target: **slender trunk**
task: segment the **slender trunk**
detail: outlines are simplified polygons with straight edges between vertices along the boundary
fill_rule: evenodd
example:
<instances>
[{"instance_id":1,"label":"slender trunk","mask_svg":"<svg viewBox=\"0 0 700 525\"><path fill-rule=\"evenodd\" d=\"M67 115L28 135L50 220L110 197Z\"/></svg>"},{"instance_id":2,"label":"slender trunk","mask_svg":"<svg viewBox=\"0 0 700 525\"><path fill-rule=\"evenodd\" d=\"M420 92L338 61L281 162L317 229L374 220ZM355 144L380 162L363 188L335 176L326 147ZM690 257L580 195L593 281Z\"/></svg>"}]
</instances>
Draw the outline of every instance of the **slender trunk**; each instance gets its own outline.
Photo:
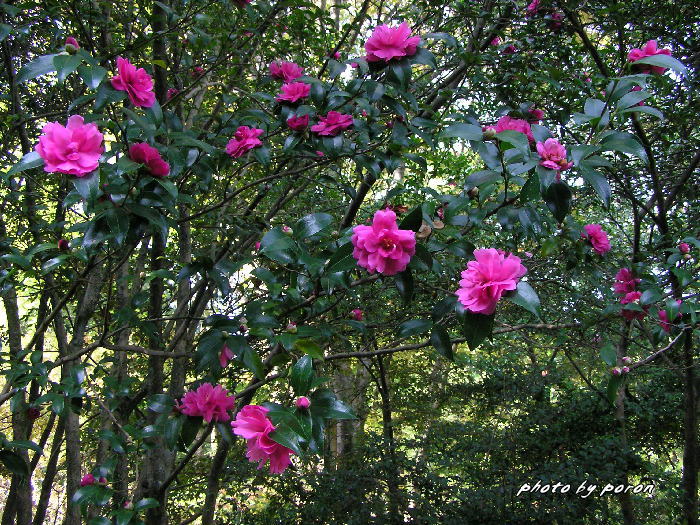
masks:
<instances>
[{"instance_id":1,"label":"slender trunk","mask_svg":"<svg viewBox=\"0 0 700 525\"><path fill-rule=\"evenodd\" d=\"M45 522L46 514L48 508L54 480L57 472L57 465L63 439L65 424L65 417L60 417L55 431L50 454L44 474L39 499L37 503L33 521L33 525L41 525Z\"/></svg>"},{"instance_id":2,"label":"slender trunk","mask_svg":"<svg viewBox=\"0 0 700 525\"><path fill-rule=\"evenodd\" d=\"M693 330L689 328L686 332L683 350L684 380L684 444L682 481L683 491L683 506L684 524L689 525L696 525L698 521L698 460L697 456L698 444L698 421L696 383L693 354L692 350L693 344Z\"/></svg>"},{"instance_id":3,"label":"slender trunk","mask_svg":"<svg viewBox=\"0 0 700 525\"><path fill-rule=\"evenodd\" d=\"M389 466L387 478L387 484L389 491L389 522L393 524L398 524L404 522L400 512L401 505L400 502L401 497L399 489L399 472L396 455L396 447L393 430L393 424L390 394L387 378L387 371L384 365L383 356L377 356L379 375L379 391L381 398L382 420L383 436L388 446L389 458Z\"/></svg>"}]
</instances>

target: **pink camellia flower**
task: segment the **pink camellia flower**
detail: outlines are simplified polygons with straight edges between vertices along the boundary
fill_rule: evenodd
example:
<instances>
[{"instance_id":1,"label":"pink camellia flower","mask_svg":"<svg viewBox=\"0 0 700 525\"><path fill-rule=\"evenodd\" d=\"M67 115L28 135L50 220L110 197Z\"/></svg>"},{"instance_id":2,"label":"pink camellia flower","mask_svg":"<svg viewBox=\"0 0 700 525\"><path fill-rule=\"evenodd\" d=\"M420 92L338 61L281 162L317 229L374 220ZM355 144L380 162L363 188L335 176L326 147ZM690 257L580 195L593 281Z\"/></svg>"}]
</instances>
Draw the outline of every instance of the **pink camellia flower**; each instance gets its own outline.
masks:
<instances>
[{"instance_id":1,"label":"pink camellia flower","mask_svg":"<svg viewBox=\"0 0 700 525\"><path fill-rule=\"evenodd\" d=\"M127 93L132 104L137 107L151 107L155 102L155 95L153 91L153 81L150 75L142 68L137 68L124 58L118 56L117 61L117 67L119 74L111 78L111 84L114 89L127 92Z\"/></svg>"},{"instance_id":2,"label":"pink camellia flower","mask_svg":"<svg viewBox=\"0 0 700 525\"><path fill-rule=\"evenodd\" d=\"M517 53L517 49L515 45L511 44L507 45L502 51L503 54L508 55Z\"/></svg>"},{"instance_id":3,"label":"pink camellia flower","mask_svg":"<svg viewBox=\"0 0 700 525\"><path fill-rule=\"evenodd\" d=\"M328 56L336 60L340 60L341 59L341 55L340 52L336 51L334 52L329 52L329 54Z\"/></svg>"},{"instance_id":4,"label":"pink camellia flower","mask_svg":"<svg viewBox=\"0 0 700 525\"><path fill-rule=\"evenodd\" d=\"M355 69L359 67L359 64L356 62L351 62L350 64L351 68Z\"/></svg>"},{"instance_id":5,"label":"pink camellia flower","mask_svg":"<svg viewBox=\"0 0 700 525\"><path fill-rule=\"evenodd\" d=\"M500 118L493 129L498 133L507 130L513 130L525 134L530 142L534 142L535 140L531 130L530 124L526 120L512 118L506 115Z\"/></svg>"},{"instance_id":6,"label":"pink camellia flower","mask_svg":"<svg viewBox=\"0 0 700 525\"><path fill-rule=\"evenodd\" d=\"M321 136L336 136L344 130L350 128L353 124L352 114L344 114L334 111L329 111L326 116L319 117L319 122L311 127L311 131Z\"/></svg>"},{"instance_id":7,"label":"pink camellia flower","mask_svg":"<svg viewBox=\"0 0 700 525\"><path fill-rule=\"evenodd\" d=\"M567 152L564 146L556 139L552 138L547 138L544 143L541 142L537 142L536 147L538 153L541 158L540 165L553 170L561 171L569 169L573 166L573 162L567 162Z\"/></svg>"},{"instance_id":8,"label":"pink camellia flower","mask_svg":"<svg viewBox=\"0 0 700 525\"><path fill-rule=\"evenodd\" d=\"M617 273L615 277L615 282L613 285L613 289L616 294L625 295L636 290L636 285L640 283L641 279L633 277L631 270L627 268L621 268Z\"/></svg>"},{"instance_id":9,"label":"pink camellia flower","mask_svg":"<svg viewBox=\"0 0 700 525\"><path fill-rule=\"evenodd\" d=\"M74 115L69 118L65 127L57 122L51 122L44 125L39 141L35 148L39 155L44 161L44 171L49 172L65 173L81 177L97 169L99 159L104 150L102 145L103 137L94 123L85 124L82 116Z\"/></svg>"},{"instance_id":10,"label":"pink camellia flower","mask_svg":"<svg viewBox=\"0 0 700 525\"><path fill-rule=\"evenodd\" d=\"M167 91L166 96L167 100L169 100L178 94L179 94L180 91L178 89L174 88L169 88Z\"/></svg>"},{"instance_id":11,"label":"pink camellia flower","mask_svg":"<svg viewBox=\"0 0 700 525\"><path fill-rule=\"evenodd\" d=\"M270 75L274 78L283 80L288 83L292 82L303 75L303 69L294 62L284 61L275 61L269 64Z\"/></svg>"},{"instance_id":12,"label":"pink camellia flower","mask_svg":"<svg viewBox=\"0 0 700 525\"><path fill-rule=\"evenodd\" d=\"M229 421L230 417L228 411L233 409L235 405L235 398L233 395L229 396L228 390L219 385L214 386L209 383L204 383L196 390L187 392L182 398L180 404L176 406L182 413L191 416L201 416L207 422L222 422Z\"/></svg>"},{"instance_id":13,"label":"pink camellia flower","mask_svg":"<svg viewBox=\"0 0 700 525\"><path fill-rule=\"evenodd\" d=\"M544 115L544 111L539 109L533 108L528 109L528 113L531 117L527 119L531 123L538 123L543 119Z\"/></svg>"},{"instance_id":14,"label":"pink camellia flower","mask_svg":"<svg viewBox=\"0 0 700 525\"><path fill-rule=\"evenodd\" d=\"M532 0L532 2L527 6L526 11L527 15L529 16L533 16L538 12L539 8L539 0Z\"/></svg>"},{"instance_id":15,"label":"pink camellia flower","mask_svg":"<svg viewBox=\"0 0 700 525\"><path fill-rule=\"evenodd\" d=\"M75 54L80 48L78 41L72 36L70 36L66 38L65 43L65 50L70 54Z\"/></svg>"},{"instance_id":16,"label":"pink camellia flower","mask_svg":"<svg viewBox=\"0 0 700 525\"><path fill-rule=\"evenodd\" d=\"M262 468L269 459L270 473L282 473L291 463L290 456L295 453L290 449L273 441L270 437L270 433L274 431L275 427L267 416L268 410L264 407L256 405L247 405L237 414L236 418L231 424L233 433L247 440L247 450L246 457L252 462L258 462L258 469Z\"/></svg>"},{"instance_id":17,"label":"pink camellia flower","mask_svg":"<svg viewBox=\"0 0 700 525\"><path fill-rule=\"evenodd\" d=\"M668 69L660 66L653 66L645 64L634 64L638 60L649 57L659 55L665 55L670 56L672 52L668 49L658 49L656 40L649 40L642 49L636 48L631 50L628 55L629 62L633 64L633 68L641 72L646 73L652 72L661 75Z\"/></svg>"},{"instance_id":18,"label":"pink camellia flower","mask_svg":"<svg viewBox=\"0 0 700 525\"><path fill-rule=\"evenodd\" d=\"M496 46L500 45L501 41L501 39L497 36L490 41L490 45L495 46Z\"/></svg>"},{"instance_id":19,"label":"pink camellia flower","mask_svg":"<svg viewBox=\"0 0 700 525\"><path fill-rule=\"evenodd\" d=\"M356 308L351 311L351 312L353 319L357 321L362 321L363 319L363 312L360 308Z\"/></svg>"},{"instance_id":20,"label":"pink camellia flower","mask_svg":"<svg viewBox=\"0 0 700 525\"><path fill-rule=\"evenodd\" d=\"M354 227L351 240L354 246L353 257L358 261L358 265L366 269L371 273L377 272L386 275L393 275L403 271L407 266L415 252L416 239L414 231L398 229L395 212L388 208L376 212L371 226L359 225Z\"/></svg>"},{"instance_id":21,"label":"pink camellia flower","mask_svg":"<svg viewBox=\"0 0 700 525\"><path fill-rule=\"evenodd\" d=\"M521 264L521 259L513 254L508 254L496 249L490 248L474 250L475 261L468 261L467 269L461 272L460 288L455 292L460 303L468 310L472 312L487 315L493 314L498 302L505 292L515 290L520 278L527 273L527 269Z\"/></svg>"},{"instance_id":22,"label":"pink camellia flower","mask_svg":"<svg viewBox=\"0 0 700 525\"><path fill-rule=\"evenodd\" d=\"M258 240L255 244L255 250L258 251L259 251L261 246L261 242L259 241Z\"/></svg>"},{"instance_id":23,"label":"pink camellia flower","mask_svg":"<svg viewBox=\"0 0 700 525\"><path fill-rule=\"evenodd\" d=\"M293 116L287 119L286 123L289 128L295 131L301 131L305 130L308 126L309 122L309 114L301 116Z\"/></svg>"},{"instance_id":24,"label":"pink camellia flower","mask_svg":"<svg viewBox=\"0 0 700 525\"><path fill-rule=\"evenodd\" d=\"M644 307L644 309L640 311L641 310L622 309L621 313L624 318L629 321L636 319L643 319L646 315L646 311L649 307ZM642 293L638 291L633 291L626 294L620 299L620 303L623 305L638 303L641 297Z\"/></svg>"},{"instance_id":25,"label":"pink camellia flower","mask_svg":"<svg viewBox=\"0 0 700 525\"><path fill-rule=\"evenodd\" d=\"M405 21L397 27L390 27L387 25L381 25L375 28L372 34L365 44L365 49L367 53L366 58L367 62L377 62L381 61L388 62L393 59L399 59L408 56L414 55L420 42L420 37L416 36L411 37L411 29Z\"/></svg>"},{"instance_id":26,"label":"pink camellia flower","mask_svg":"<svg viewBox=\"0 0 700 525\"><path fill-rule=\"evenodd\" d=\"M221 368L225 368L228 364L230 360L234 359L234 354L232 350L225 344L221 349L219 355L219 363Z\"/></svg>"},{"instance_id":27,"label":"pink camellia flower","mask_svg":"<svg viewBox=\"0 0 700 525\"><path fill-rule=\"evenodd\" d=\"M293 82L291 83L285 83L281 88L281 93L276 98L277 101L294 103L309 96L310 92L310 85L303 82Z\"/></svg>"},{"instance_id":28,"label":"pink camellia flower","mask_svg":"<svg viewBox=\"0 0 700 525\"><path fill-rule=\"evenodd\" d=\"M146 168L153 176L161 178L167 176L169 173L170 167L168 162L164 161L157 149L145 143L133 143L129 149L129 157L132 161L143 164Z\"/></svg>"},{"instance_id":29,"label":"pink camellia flower","mask_svg":"<svg viewBox=\"0 0 700 525\"><path fill-rule=\"evenodd\" d=\"M238 158L254 148L262 145L262 141L258 137L264 133L264 130L256 128L252 128L247 126L239 126L233 137L227 144L226 149L226 153L233 158Z\"/></svg>"},{"instance_id":30,"label":"pink camellia flower","mask_svg":"<svg viewBox=\"0 0 700 525\"><path fill-rule=\"evenodd\" d=\"M630 369L628 366L623 366L621 369L622 373L625 374L629 373Z\"/></svg>"},{"instance_id":31,"label":"pink camellia flower","mask_svg":"<svg viewBox=\"0 0 700 525\"><path fill-rule=\"evenodd\" d=\"M659 325L666 333L669 333L671 328L671 323L669 320L668 314L664 308L658 311ZM683 301L680 300L676 300L677 305L680 307ZM675 315L676 320L681 314L679 310Z\"/></svg>"},{"instance_id":32,"label":"pink camellia flower","mask_svg":"<svg viewBox=\"0 0 700 525\"><path fill-rule=\"evenodd\" d=\"M552 30L557 30L561 28L563 19L564 19L564 15L562 13L558 12L554 12L551 16L551 20L549 26Z\"/></svg>"},{"instance_id":33,"label":"pink camellia flower","mask_svg":"<svg viewBox=\"0 0 700 525\"><path fill-rule=\"evenodd\" d=\"M82 477L82 478L80 482L80 486L82 487L95 484L97 481L93 474L89 473Z\"/></svg>"},{"instance_id":34,"label":"pink camellia flower","mask_svg":"<svg viewBox=\"0 0 700 525\"><path fill-rule=\"evenodd\" d=\"M611 249L608 237L606 233L599 224L586 224L584 228L585 233L582 233L582 237L586 238L590 243L593 249L597 254L602 255L606 253Z\"/></svg>"},{"instance_id":35,"label":"pink camellia flower","mask_svg":"<svg viewBox=\"0 0 700 525\"><path fill-rule=\"evenodd\" d=\"M202 76L204 74L204 70L205 69L200 66L194 66L191 72L191 76L194 78L198 78Z\"/></svg>"},{"instance_id":36,"label":"pink camellia flower","mask_svg":"<svg viewBox=\"0 0 700 525\"><path fill-rule=\"evenodd\" d=\"M681 243L678 246L679 251L683 254L688 254L690 251L690 245L687 243L683 243L685 242Z\"/></svg>"},{"instance_id":37,"label":"pink camellia flower","mask_svg":"<svg viewBox=\"0 0 700 525\"><path fill-rule=\"evenodd\" d=\"M315 153L318 157L321 157L325 156L325 153L319 150L316 150Z\"/></svg>"},{"instance_id":38,"label":"pink camellia flower","mask_svg":"<svg viewBox=\"0 0 700 525\"><path fill-rule=\"evenodd\" d=\"M283 225L281 228L281 230L284 234L288 235L292 235L293 233L293 229L287 225Z\"/></svg>"},{"instance_id":39,"label":"pink camellia flower","mask_svg":"<svg viewBox=\"0 0 700 525\"><path fill-rule=\"evenodd\" d=\"M308 409L311 403L308 397L304 396L303 396L296 398L295 405L296 407L302 409Z\"/></svg>"}]
</instances>

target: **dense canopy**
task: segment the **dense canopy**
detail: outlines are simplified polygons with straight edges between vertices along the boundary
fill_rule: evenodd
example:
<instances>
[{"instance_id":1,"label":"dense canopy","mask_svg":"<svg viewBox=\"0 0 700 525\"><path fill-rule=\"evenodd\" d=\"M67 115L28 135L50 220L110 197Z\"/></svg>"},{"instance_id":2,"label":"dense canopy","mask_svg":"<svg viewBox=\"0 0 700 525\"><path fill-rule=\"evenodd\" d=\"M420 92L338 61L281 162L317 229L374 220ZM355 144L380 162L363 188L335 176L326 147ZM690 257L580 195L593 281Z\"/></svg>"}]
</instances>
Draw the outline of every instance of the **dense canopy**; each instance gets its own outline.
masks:
<instances>
[{"instance_id":1,"label":"dense canopy","mask_svg":"<svg viewBox=\"0 0 700 525\"><path fill-rule=\"evenodd\" d=\"M698 523L699 302L700 12L694 1L457 0L453 2L360 0L180 0L112 2L89 0L0 2L0 494L3 525L75 524L466 523Z\"/></svg>"}]
</instances>

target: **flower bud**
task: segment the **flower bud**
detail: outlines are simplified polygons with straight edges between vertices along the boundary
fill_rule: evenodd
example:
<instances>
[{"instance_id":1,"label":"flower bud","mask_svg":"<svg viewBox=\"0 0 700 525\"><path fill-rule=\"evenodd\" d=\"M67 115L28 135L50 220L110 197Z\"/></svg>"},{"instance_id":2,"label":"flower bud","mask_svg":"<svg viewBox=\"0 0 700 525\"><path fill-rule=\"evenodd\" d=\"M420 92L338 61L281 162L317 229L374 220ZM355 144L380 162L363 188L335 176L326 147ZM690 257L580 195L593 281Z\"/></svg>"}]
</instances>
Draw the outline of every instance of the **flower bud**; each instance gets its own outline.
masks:
<instances>
[{"instance_id":1,"label":"flower bud","mask_svg":"<svg viewBox=\"0 0 700 525\"><path fill-rule=\"evenodd\" d=\"M625 374L629 373L630 369L628 366L623 366L621 370L623 374Z\"/></svg>"},{"instance_id":2,"label":"flower bud","mask_svg":"<svg viewBox=\"0 0 700 525\"><path fill-rule=\"evenodd\" d=\"M478 199L479 194L479 190L478 187L472 187L467 193L470 199L475 200L473 199Z\"/></svg>"},{"instance_id":3,"label":"flower bud","mask_svg":"<svg viewBox=\"0 0 700 525\"><path fill-rule=\"evenodd\" d=\"M690 251L690 246L686 243L680 243L678 246L679 251L683 254L688 254Z\"/></svg>"},{"instance_id":4,"label":"flower bud","mask_svg":"<svg viewBox=\"0 0 700 525\"><path fill-rule=\"evenodd\" d=\"M64 45L65 47L64 48L66 52L72 55L76 54L80 47L77 41L74 37L70 36L68 37L67 37Z\"/></svg>"},{"instance_id":5,"label":"flower bud","mask_svg":"<svg viewBox=\"0 0 700 525\"><path fill-rule=\"evenodd\" d=\"M133 504L131 500L126 500L123 507L124 509L131 510L133 509Z\"/></svg>"},{"instance_id":6,"label":"flower bud","mask_svg":"<svg viewBox=\"0 0 700 525\"><path fill-rule=\"evenodd\" d=\"M686 260L689 260L693 257L689 254L684 254L683 258Z\"/></svg>"},{"instance_id":7,"label":"flower bud","mask_svg":"<svg viewBox=\"0 0 700 525\"><path fill-rule=\"evenodd\" d=\"M100 477L98 481L99 484L107 484L107 481L105 477Z\"/></svg>"},{"instance_id":8,"label":"flower bud","mask_svg":"<svg viewBox=\"0 0 700 525\"><path fill-rule=\"evenodd\" d=\"M353 319L357 321L362 321L363 319L363 312L360 308L356 308L351 311L351 312Z\"/></svg>"},{"instance_id":9,"label":"flower bud","mask_svg":"<svg viewBox=\"0 0 700 525\"><path fill-rule=\"evenodd\" d=\"M283 227L282 225L281 231L285 234L291 236L293 233L293 229L290 227L286 225L284 225Z\"/></svg>"},{"instance_id":10,"label":"flower bud","mask_svg":"<svg viewBox=\"0 0 700 525\"><path fill-rule=\"evenodd\" d=\"M297 333L297 326L295 322L289 322L286 328L286 331L289 333L293 333L291 334Z\"/></svg>"},{"instance_id":11,"label":"flower bud","mask_svg":"<svg viewBox=\"0 0 700 525\"><path fill-rule=\"evenodd\" d=\"M611 371L612 375L617 376L621 375L622 372L620 368L618 367L614 367Z\"/></svg>"},{"instance_id":12,"label":"flower bud","mask_svg":"<svg viewBox=\"0 0 700 525\"><path fill-rule=\"evenodd\" d=\"M29 407L27 410L27 416L30 420L34 420L38 419L41 415L41 413L39 409L35 407Z\"/></svg>"},{"instance_id":13,"label":"flower bud","mask_svg":"<svg viewBox=\"0 0 700 525\"><path fill-rule=\"evenodd\" d=\"M260 251L261 246L261 242L259 241L258 240L255 244L255 251Z\"/></svg>"},{"instance_id":14,"label":"flower bud","mask_svg":"<svg viewBox=\"0 0 700 525\"><path fill-rule=\"evenodd\" d=\"M491 126L490 126L483 128L483 139L486 140L491 140L495 138L497 133L495 128Z\"/></svg>"},{"instance_id":15,"label":"flower bud","mask_svg":"<svg viewBox=\"0 0 700 525\"><path fill-rule=\"evenodd\" d=\"M68 240L62 238L58 240L57 246L60 251L68 251L70 247Z\"/></svg>"},{"instance_id":16,"label":"flower bud","mask_svg":"<svg viewBox=\"0 0 700 525\"><path fill-rule=\"evenodd\" d=\"M296 399L295 404L297 408L302 409L308 409L311 403L307 396L301 396Z\"/></svg>"},{"instance_id":17,"label":"flower bud","mask_svg":"<svg viewBox=\"0 0 700 525\"><path fill-rule=\"evenodd\" d=\"M631 364L632 360L630 357L626 356L621 359L621 360L624 365L628 365Z\"/></svg>"}]
</instances>

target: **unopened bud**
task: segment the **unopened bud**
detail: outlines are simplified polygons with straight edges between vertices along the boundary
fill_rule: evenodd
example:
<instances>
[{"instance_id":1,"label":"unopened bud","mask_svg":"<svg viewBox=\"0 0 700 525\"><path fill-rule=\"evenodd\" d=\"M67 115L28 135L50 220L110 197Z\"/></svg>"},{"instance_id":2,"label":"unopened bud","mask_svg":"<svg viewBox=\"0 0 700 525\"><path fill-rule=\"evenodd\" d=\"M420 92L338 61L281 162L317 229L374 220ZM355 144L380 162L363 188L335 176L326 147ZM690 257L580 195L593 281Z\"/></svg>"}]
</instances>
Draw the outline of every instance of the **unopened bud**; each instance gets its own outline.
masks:
<instances>
[{"instance_id":1,"label":"unopened bud","mask_svg":"<svg viewBox=\"0 0 700 525\"><path fill-rule=\"evenodd\" d=\"M285 234L291 236L293 233L293 229L290 227L286 225L284 225L283 227L282 225L281 231Z\"/></svg>"},{"instance_id":2,"label":"unopened bud","mask_svg":"<svg viewBox=\"0 0 700 525\"><path fill-rule=\"evenodd\" d=\"M624 365L629 365L632 361L632 359L630 357L626 356L621 359L621 360Z\"/></svg>"},{"instance_id":3,"label":"unopened bud","mask_svg":"<svg viewBox=\"0 0 700 525\"><path fill-rule=\"evenodd\" d=\"M66 239L62 238L58 241L57 245L59 250L62 251L68 251L70 247L69 243Z\"/></svg>"},{"instance_id":4,"label":"unopened bud","mask_svg":"<svg viewBox=\"0 0 700 525\"><path fill-rule=\"evenodd\" d=\"M612 375L617 376L621 375L622 372L620 368L618 367L616 367L611 370Z\"/></svg>"},{"instance_id":5,"label":"unopened bud","mask_svg":"<svg viewBox=\"0 0 700 525\"><path fill-rule=\"evenodd\" d=\"M483 139L486 140L493 140L496 136L497 133L495 128L490 126L489 127L485 127L483 130Z\"/></svg>"},{"instance_id":6,"label":"unopened bud","mask_svg":"<svg viewBox=\"0 0 700 525\"><path fill-rule=\"evenodd\" d=\"M625 374L629 373L630 369L628 366L623 366L622 369L621 368L623 374Z\"/></svg>"},{"instance_id":7,"label":"unopened bud","mask_svg":"<svg viewBox=\"0 0 700 525\"><path fill-rule=\"evenodd\" d=\"M297 326L295 322L291 322L287 324L286 331L289 333L297 333Z\"/></svg>"},{"instance_id":8,"label":"unopened bud","mask_svg":"<svg viewBox=\"0 0 700 525\"><path fill-rule=\"evenodd\" d=\"M472 187L467 193L470 199L478 199L479 194L479 190L478 187Z\"/></svg>"},{"instance_id":9,"label":"unopened bud","mask_svg":"<svg viewBox=\"0 0 700 525\"><path fill-rule=\"evenodd\" d=\"M296 398L295 404L297 408L302 409L308 409L311 403L308 397L304 396L303 396Z\"/></svg>"},{"instance_id":10,"label":"unopened bud","mask_svg":"<svg viewBox=\"0 0 700 525\"><path fill-rule=\"evenodd\" d=\"M133 504L131 500L128 500L124 502L124 509L131 510L133 509Z\"/></svg>"}]
</instances>

